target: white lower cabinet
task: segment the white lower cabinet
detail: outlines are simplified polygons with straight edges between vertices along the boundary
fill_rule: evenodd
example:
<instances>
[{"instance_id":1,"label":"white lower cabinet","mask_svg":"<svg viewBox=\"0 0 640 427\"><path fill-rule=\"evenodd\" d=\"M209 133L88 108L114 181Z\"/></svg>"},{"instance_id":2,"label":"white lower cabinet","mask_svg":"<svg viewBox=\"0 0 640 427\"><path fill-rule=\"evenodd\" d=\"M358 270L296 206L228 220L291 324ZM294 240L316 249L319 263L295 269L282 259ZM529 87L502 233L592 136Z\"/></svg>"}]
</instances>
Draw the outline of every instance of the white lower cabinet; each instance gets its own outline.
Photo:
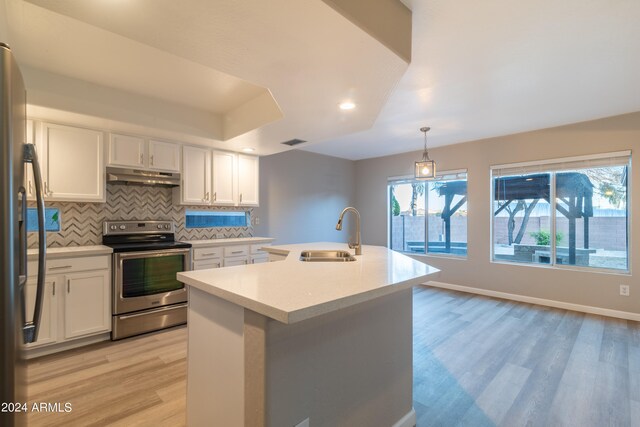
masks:
<instances>
[{"instance_id":1,"label":"white lower cabinet","mask_svg":"<svg viewBox=\"0 0 640 427\"><path fill-rule=\"evenodd\" d=\"M269 261L269 256L267 252L261 250L262 247L270 245L270 243L259 243L250 245L244 244L232 244L221 246L219 245L194 248L193 253L193 270L198 270L212 268L228 267L233 266L261 263Z\"/></svg>"},{"instance_id":2,"label":"white lower cabinet","mask_svg":"<svg viewBox=\"0 0 640 427\"><path fill-rule=\"evenodd\" d=\"M111 311L109 302L110 290L109 271L105 270L70 274L66 275L64 306L65 318L65 339L73 338L110 330Z\"/></svg>"},{"instance_id":3,"label":"white lower cabinet","mask_svg":"<svg viewBox=\"0 0 640 427\"><path fill-rule=\"evenodd\" d=\"M56 351L66 349L63 345L74 340L111 331L111 304L110 255L70 258L58 258L48 261L44 292L43 307L37 341L27 345L27 348L40 348L53 345L61 345ZM29 262L29 277L26 284L26 305L28 320L32 318L35 305L37 282L37 263Z\"/></svg>"},{"instance_id":4,"label":"white lower cabinet","mask_svg":"<svg viewBox=\"0 0 640 427\"><path fill-rule=\"evenodd\" d=\"M59 288L55 278L47 278L45 281L45 287L44 291L38 338L37 342L27 345L27 347L33 347L48 344L55 343L57 339L57 295ZM36 277L31 277L27 280L25 289L26 295L26 302L27 320L30 321L33 319L33 314L35 306L37 283Z\"/></svg>"}]
</instances>

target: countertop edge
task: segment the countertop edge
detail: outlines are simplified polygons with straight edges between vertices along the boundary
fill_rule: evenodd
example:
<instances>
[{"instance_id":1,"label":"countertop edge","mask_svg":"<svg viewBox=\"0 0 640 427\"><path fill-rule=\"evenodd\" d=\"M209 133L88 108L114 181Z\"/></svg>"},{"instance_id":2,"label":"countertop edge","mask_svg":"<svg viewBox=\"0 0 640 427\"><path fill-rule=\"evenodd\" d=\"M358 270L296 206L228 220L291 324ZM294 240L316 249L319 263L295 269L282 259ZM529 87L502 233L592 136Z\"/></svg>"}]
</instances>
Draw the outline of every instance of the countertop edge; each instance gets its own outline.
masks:
<instances>
[{"instance_id":1,"label":"countertop edge","mask_svg":"<svg viewBox=\"0 0 640 427\"><path fill-rule=\"evenodd\" d=\"M58 247L51 247L47 248L47 259L66 258L70 257L98 255L109 255L113 253L112 248L102 245L93 245L91 246L80 246ZM28 260L35 260L38 256L38 249L28 249L27 254Z\"/></svg>"}]
</instances>

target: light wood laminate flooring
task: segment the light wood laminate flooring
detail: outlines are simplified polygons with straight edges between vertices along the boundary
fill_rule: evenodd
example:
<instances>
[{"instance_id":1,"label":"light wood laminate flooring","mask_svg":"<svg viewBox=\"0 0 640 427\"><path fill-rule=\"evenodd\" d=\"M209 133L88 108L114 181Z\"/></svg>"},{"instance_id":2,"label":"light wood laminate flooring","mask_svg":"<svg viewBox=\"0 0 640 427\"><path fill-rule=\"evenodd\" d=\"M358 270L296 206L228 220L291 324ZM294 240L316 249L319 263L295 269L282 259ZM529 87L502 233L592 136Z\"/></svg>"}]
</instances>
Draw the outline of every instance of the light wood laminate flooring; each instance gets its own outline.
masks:
<instances>
[{"instance_id":1,"label":"light wood laminate flooring","mask_svg":"<svg viewBox=\"0 0 640 427\"><path fill-rule=\"evenodd\" d=\"M418 426L640 426L640 324L633 322L420 286L414 292L414 405L418 418ZM29 399L33 402L71 402L73 409L70 413L31 413L28 420L30 426L185 426L186 360L186 329L182 327L117 342L107 342L37 359L29 363Z\"/></svg>"}]
</instances>

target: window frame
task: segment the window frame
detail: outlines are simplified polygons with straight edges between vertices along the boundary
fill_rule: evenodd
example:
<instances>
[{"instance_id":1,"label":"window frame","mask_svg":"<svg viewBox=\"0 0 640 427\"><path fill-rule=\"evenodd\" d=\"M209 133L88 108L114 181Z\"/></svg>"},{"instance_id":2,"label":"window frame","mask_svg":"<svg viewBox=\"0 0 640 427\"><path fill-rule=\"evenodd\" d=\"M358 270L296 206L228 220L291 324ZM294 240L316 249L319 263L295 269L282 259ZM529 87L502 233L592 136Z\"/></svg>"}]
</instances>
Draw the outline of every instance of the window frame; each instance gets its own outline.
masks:
<instances>
[{"instance_id":1,"label":"window frame","mask_svg":"<svg viewBox=\"0 0 640 427\"><path fill-rule=\"evenodd\" d=\"M550 269L598 273L628 276L632 275L632 232L631 228L632 222L632 150L627 150L613 152L560 158L495 165L491 165L489 174L490 196L489 203L490 211L489 244L489 261L495 264L521 266ZM553 168L553 165L560 165L568 163L574 163L612 159L622 157L629 157L627 162L626 227L626 253L627 257L626 264L626 269L621 269L583 266L572 264L557 264L556 259L556 219L557 215L556 198L556 174L564 170L560 168ZM550 263L532 263L516 262L505 260L495 259L494 228L494 201L495 196L494 171L502 169L527 168L540 167L551 175L550 180L549 198L551 202L549 218L550 222ZM600 167L607 167L603 163ZM595 164L592 168L599 166Z\"/></svg>"},{"instance_id":2,"label":"window frame","mask_svg":"<svg viewBox=\"0 0 640 427\"><path fill-rule=\"evenodd\" d=\"M429 203L428 199L429 183L435 181L452 181L456 180L455 176L465 174L465 179L468 185L468 169L456 169L452 170L439 171L434 180L422 180L416 179L413 175L393 176L387 178L387 238L387 248L391 249L403 254L414 256L425 256L461 260L468 260L468 228L466 235L467 250L465 254L461 255L450 253L434 253L428 251L428 243L429 223L428 216ZM392 249L392 227L391 225L392 213L390 208L391 204L391 186L395 184L401 184L405 183L410 184L415 182L422 183L426 186L425 191L425 228L424 233L425 249L425 253L416 253ZM469 205L467 196L467 213ZM467 226L468 224L468 214L467 216ZM446 178L452 176L452 178Z\"/></svg>"}]
</instances>

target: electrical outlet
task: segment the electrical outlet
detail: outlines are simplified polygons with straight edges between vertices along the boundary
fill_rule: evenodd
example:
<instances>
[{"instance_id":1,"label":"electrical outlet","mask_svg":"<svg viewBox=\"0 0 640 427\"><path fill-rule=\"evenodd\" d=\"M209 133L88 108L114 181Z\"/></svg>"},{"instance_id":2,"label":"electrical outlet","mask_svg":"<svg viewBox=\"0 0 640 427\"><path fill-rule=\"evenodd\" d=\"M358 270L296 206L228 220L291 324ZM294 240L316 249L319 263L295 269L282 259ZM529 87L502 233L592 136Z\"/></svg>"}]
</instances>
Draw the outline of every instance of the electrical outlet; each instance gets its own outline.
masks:
<instances>
[{"instance_id":1,"label":"electrical outlet","mask_svg":"<svg viewBox=\"0 0 640 427\"><path fill-rule=\"evenodd\" d=\"M622 285L621 283L620 288L620 295L623 296L629 296L630 294L630 292L629 285Z\"/></svg>"},{"instance_id":2,"label":"electrical outlet","mask_svg":"<svg viewBox=\"0 0 640 427\"><path fill-rule=\"evenodd\" d=\"M309 427L310 425L310 423L309 418L306 419L296 425L295 427Z\"/></svg>"}]
</instances>

